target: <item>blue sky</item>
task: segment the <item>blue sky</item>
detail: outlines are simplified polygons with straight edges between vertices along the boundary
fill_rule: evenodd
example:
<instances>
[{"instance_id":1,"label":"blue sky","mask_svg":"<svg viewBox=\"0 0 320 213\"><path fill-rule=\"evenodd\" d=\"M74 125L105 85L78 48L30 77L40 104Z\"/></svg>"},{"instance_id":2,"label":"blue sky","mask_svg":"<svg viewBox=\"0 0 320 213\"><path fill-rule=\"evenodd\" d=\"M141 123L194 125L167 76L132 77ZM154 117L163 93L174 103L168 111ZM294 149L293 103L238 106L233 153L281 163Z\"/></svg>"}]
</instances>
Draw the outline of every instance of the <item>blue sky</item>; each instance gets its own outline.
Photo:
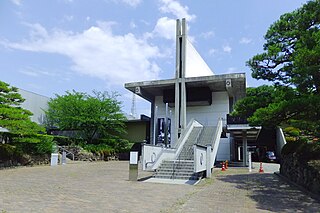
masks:
<instances>
[{"instance_id":1,"label":"blue sky","mask_svg":"<svg viewBox=\"0 0 320 213\"><path fill-rule=\"evenodd\" d=\"M122 95L119 99L123 102L123 111L130 113L132 95L124 89L124 82L172 78L174 74L175 60L175 19L180 18L187 18L189 31L188 35L194 46L215 74L246 72L248 86L258 86L264 83L251 78L251 70L245 66L245 62L257 53L261 53L264 41L263 37L269 26L279 18L281 14L293 11L307 1L300 0L188 0L54 0L1 0L0 5L0 66L1 80L17 87L50 97L72 90L90 93L92 90L105 91L116 91ZM138 98L136 102L137 114L149 112L149 104Z\"/></svg>"}]
</instances>

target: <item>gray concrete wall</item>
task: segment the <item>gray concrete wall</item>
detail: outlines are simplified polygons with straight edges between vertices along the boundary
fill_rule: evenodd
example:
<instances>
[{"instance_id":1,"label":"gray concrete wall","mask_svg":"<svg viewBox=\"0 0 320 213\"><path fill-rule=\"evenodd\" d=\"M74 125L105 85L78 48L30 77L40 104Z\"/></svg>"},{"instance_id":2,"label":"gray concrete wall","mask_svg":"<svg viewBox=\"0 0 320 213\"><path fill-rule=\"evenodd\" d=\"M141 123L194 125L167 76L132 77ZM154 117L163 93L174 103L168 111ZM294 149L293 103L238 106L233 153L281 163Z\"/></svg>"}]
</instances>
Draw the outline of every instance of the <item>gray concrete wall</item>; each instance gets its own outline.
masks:
<instances>
[{"instance_id":1,"label":"gray concrete wall","mask_svg":"<svg viewBox=\"0 0 320 213\"><path fill-rule=\"evenodd\" d=\"M48 108L48 104L47 104L50 98L45 96L44 96L31 92L21 89L19 89L19 92L25 100L25 102L21 104L21 107L30 111L33 113L33 116L31 116L31 120L39 124L43 124L45 118L45 114L43 110L47 110Z\"/></svg>"}]
</instances>

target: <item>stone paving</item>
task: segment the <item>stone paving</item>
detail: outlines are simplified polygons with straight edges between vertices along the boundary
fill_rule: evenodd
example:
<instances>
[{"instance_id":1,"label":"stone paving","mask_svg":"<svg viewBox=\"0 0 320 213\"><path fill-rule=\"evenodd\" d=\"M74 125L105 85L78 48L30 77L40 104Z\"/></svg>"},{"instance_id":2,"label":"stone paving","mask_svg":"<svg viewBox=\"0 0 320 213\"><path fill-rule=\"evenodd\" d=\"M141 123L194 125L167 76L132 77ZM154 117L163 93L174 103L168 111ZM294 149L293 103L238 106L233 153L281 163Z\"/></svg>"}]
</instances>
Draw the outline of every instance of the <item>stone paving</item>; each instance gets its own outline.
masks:
<instances>
[{"instance_id":1,"label":"stone paving","mask_svg":"<svg viewBox=\"0 0 320 213\"><path fill-rule=\"evenodd\" d=\"M45 166L0 170L0 212L50 212L120 212L159 212L163 207L173 205L176 199L185 196L185 194L193 191L195 187L188 185L171 185L128 181L129 177L128 173L129 163L120 161L116 162L105 162L91 163L69 164L55 167ZM140 177L145 175L149 174L142 173Z\"/></svg>"},{"instance_id":2,"label":"stone paving","mask_svg":"<svg viewBox=\"0 0 320 213\"><path fill-rule=\"evenodd\" d=\"M190 213L201 212L216 212L229 213L241 212L245 213L256 212L320 212L320 202L305 194L295 187L288 184L280 179L273 172L278 170L279 165L275 164L264 164L265 173L258 173L259 168L257 162L251 174L247 169L240 168L231 168L226 172L221 172L220 169L215 169L214 177L211 179L203 181L203 183L198 186L202 189L193 194L179 206L174 207L169 211L176 212Z\"/></svg>"},{"instance_id":3,"label":"stone paving","mask_svg":"<svg viewBox=\"0 0 320 213\"><path fill-rule=\"evenodd\" d=\"M256 167L250 175L246 169L233 169L229 168L227 172L222 172L215 170L213 178L201 181L197 186L138 182L128 181L128 162L112 162L82 163L53 167L45 166L0 170L0 213L23 212L124 212L253 212L320 212L320 203L306 195L294 187L290 186L271 173L258 174ZM140 179L151 174L140 171L139 175Z\"/></svg>"}]
</instances>

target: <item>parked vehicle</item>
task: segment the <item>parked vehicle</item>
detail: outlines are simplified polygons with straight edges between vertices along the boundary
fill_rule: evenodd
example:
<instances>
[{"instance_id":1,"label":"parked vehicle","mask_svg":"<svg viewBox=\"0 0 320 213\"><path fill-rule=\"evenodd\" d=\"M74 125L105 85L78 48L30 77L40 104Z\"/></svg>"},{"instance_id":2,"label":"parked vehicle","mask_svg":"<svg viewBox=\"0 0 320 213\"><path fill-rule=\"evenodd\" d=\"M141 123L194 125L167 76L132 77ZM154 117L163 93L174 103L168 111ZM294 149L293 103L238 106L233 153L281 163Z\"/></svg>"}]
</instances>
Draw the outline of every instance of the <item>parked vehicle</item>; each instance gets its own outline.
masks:
<instances>
[{"instance_id":1,"label":"parked vehicle","mask_svg":"<svg viewBox=\"0 0 320 213\"><path fill-rule=\"evenodd\" d=\"M268 151L266 152L266 156L265 156L267 161L269 161L273 162L277 160L277 159L274 152L272 151Z\"/></svg>"}]
</instances>

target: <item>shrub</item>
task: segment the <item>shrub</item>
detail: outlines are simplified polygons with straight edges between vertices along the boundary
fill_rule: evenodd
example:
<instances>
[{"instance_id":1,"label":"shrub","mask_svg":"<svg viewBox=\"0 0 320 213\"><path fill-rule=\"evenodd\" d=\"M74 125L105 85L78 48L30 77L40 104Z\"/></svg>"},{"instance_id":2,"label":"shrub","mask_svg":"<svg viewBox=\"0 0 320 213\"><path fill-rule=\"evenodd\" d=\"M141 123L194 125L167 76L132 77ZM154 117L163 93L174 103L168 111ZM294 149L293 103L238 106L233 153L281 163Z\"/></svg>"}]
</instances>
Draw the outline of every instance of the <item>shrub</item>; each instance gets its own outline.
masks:
<instances>
[{"instance_id":1,"label":"shrub","mask_svg":"<svg viewBox=\"0 0 320 213\"><path fill-rule=\"evenodd\" d=\"M297 137L299 136L301 131L297 128L293 127L288 127L284 129L285 134L292 137Z\"/></svg>"},{"instance_id":2,"label":"shrub","mask_svg":"<svg viewBox=\"0 0 320 213\"><path fill-rule=\"evenodd\" d=\"M299 160L303 162L307 162L311 160L315 160L320 159L320 142L307 142L307 138L300 138L299 140L292 142L288 142L283 148L281 152L282 155L295 154L298 159Z\"/></svg>"}]
</instances>

